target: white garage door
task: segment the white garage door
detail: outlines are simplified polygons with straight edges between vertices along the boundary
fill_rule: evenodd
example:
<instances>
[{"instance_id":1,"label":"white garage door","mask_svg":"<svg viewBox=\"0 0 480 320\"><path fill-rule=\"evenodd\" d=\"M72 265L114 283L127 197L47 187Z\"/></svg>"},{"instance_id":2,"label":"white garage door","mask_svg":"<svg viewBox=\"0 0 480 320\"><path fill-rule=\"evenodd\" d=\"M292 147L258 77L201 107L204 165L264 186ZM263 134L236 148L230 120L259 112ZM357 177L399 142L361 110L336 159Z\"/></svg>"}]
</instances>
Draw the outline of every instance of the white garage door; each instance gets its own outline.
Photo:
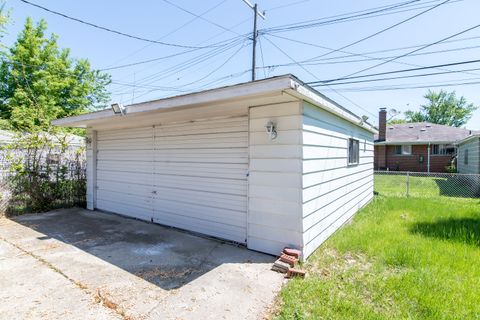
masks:
<instances>
[{"instance_id":1,"label":"white garage door","mask_svg":"<svg viewBox=\"0 0 480 320\"><path fill-rule=\"evenodd\" d=\"M98 132L97 207L104 210L116 212L127 215L243 243L246 241L247 183L248 157L248 117L199 121L119 131Z\"/></svg>"}]
</instances>

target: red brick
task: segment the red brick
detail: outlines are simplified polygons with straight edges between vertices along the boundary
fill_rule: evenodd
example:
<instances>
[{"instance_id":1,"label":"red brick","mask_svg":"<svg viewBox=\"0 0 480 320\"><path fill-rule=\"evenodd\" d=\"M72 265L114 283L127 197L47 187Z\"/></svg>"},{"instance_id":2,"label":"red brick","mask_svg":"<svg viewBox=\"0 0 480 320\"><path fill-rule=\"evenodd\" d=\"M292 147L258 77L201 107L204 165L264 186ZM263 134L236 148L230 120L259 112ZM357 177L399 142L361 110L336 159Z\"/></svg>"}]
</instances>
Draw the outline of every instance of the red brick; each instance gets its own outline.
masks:
<instances>
[{"instance_id":1,"label":"red brick","mask_svg":"<svg viewBox=\"0 0 480 320\"><path fill-rule=\"evenodd\" d=\"M374 166L375 170L384 170L386 169L398 171L427 172L428 170L427 149L427 145L412 145L412 155L395 155L395 146L391 145L386 146L384 145L376 145L374 148ZM430 172L445 172L445 167L449 165L452 158L452 155L435 155L431 154L430 159ZM418 162L421 154L423 157L423 163Z\"/></svg>"},{"instance_id":2,"label":"red brick","mask_svg":"<svg viewBox=\"0 0 480 320\"><path fill-rule=\"evenodd\" d=\"M292 256L298 259L300 259L301 255L301 251L296 249L286 247L286 248L283 249L283 253L287 254L288 255Z\"/></svg>"},{"instance_id":3,"label":"red brick","mask_svg":"<svg viewBox=\"0 0 480 320\"><path fill-rule=\"evenodd\" d=\"M293 268L289 268L289 269L286 276L288 277L286 278L298 277L305 278L306 272L303 270Z\"/></svg>"},{"instance_id":4,"label":"red brick","mask_svg":"<svg viewBox=\"0 0 480 320\"><path fill-rule=\"evenodd\" d=\"M280 257L280 260L286 263L288 263L292 268L298 261L298 259L292 256L282 253Z\"/></svg>"}]
</instances>

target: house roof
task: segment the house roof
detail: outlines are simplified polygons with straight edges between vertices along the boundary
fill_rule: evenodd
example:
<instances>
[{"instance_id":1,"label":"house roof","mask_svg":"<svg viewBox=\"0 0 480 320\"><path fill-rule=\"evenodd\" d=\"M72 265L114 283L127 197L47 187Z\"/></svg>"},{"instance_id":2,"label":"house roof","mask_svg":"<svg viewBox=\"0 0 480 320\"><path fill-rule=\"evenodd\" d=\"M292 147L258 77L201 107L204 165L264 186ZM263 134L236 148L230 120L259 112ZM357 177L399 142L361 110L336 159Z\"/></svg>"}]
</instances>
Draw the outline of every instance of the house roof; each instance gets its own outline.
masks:
<instances>
[{"instance_id":1,"label":"house roof","mask_svg":"<svg viewBox=\"0 0 480 320\"><path fill-rule=\"evenodd\" d=\"M58 126L89 128L118 122L124 125L134 121L145 121L145 117L151 117L149 114L185 108L208 106L229 101L240 101L250 99L270 98L274 96L283 96L283 100L304 100L320 107L346 120L373 133L377 132L373 126L355 114L307 85L291 74L287 74L260 80L181 95L129 105L125 107L126 115L115 114L110 108L101 111L55 120L51 123Z\"/></svg>"},{"instance_id":2,"label":"house roof","mask_svg":"<svg viewBox=\"0 0 480 320\"><path fill-rule=\"evenodd\" d=\"M388 125L387 123L386 132L386 141L378 141L378 135L375 135L375 144L415 144L438 143L455 143L466 138L473 133L471 130L426 122L419 122L417 123L394 124Z\"/></svg>"}]
</instances>

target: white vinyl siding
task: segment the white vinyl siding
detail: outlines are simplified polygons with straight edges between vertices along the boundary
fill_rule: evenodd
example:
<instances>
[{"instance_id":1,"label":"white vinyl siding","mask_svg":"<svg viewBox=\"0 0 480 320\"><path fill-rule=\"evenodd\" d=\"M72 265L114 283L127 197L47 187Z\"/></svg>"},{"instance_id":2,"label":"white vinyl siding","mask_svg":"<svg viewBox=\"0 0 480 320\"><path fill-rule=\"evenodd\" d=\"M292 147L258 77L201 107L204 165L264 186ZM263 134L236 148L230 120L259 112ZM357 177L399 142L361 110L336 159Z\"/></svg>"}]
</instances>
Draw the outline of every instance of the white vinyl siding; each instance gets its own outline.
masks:
<instances>
[{"instance_id":1,"label":"white vinyl siding","mask_svg":"<svg viewBox=\"0 0 480 320\"><path fill-rule=\"evenodd\" d=\"M309 256L316 248L349 219L362 207L373 198L373 134L359 127L308 103L305 103L303 121L303 169L302 190L303 248L305 258ZM358 165L352 166L348 164L348 154L349 139L359 140L359 158Z\"/></svg>"},{"instance_id":2,"label":"white vinyl siding","mask_svg":"<svg viewBox=\"0 0 480 320\"><path fill-rule=\"evenodd\" d=\"M461 173L480 174L480 138L474 137L465 142L460 144L458 148L458 157L457 162L458 172ZM465 156L468 152L468 161L466 161Z\"/></svg>"},{"instance_id":3,"label":"white vinyl siding","mask_svg":"<svg viewBox=\"0 0 480 320\"><path fill-rule=\"evenodd\" d=\"M100 209L222 238L242 243L246 243L248 148L248 116L196 121L139 128L105 131L98 131L97 190L97 208Z\"/></svg>"},{"instance_id":4,"label":"white vinyl siding","mask_svg":"<svg viewBox=\"0 0 480 320\"><path fill-rule=\"evenodd\" d=\"M254 107L250 108L250 159L249 182L248 248L277 255L286 246L302 248L301 213L301 120L301 102L288 103ZM277 126L277 138L272 140L268 136L265 126L270 120Z\"/></svg>"}]
</instances>

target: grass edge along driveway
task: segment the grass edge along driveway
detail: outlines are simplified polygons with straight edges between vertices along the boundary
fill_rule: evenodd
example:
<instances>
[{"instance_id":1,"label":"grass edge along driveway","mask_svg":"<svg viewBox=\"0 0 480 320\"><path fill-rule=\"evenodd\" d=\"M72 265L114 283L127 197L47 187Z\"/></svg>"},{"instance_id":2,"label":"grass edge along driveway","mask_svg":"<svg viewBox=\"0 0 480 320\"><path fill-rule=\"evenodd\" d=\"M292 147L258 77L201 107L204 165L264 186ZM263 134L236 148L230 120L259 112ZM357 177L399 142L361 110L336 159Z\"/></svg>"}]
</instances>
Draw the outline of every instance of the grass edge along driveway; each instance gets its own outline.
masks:
<instances>
[{"instance_id":1,"label":"grass edge along driveway","mask_svg":"<svg viewBox=\"0 0 480 320\"><path fill-rule=\"evenodd\" d=\"M308 260L304 266L308 271L307 280L291 280L280 292L275 319L480 319L480 199L460 199L443 197L427 198L413 198L377 196L372 202L354 217L353 221L340 230L322 245Z\"/></svg>"}]
</instances>

